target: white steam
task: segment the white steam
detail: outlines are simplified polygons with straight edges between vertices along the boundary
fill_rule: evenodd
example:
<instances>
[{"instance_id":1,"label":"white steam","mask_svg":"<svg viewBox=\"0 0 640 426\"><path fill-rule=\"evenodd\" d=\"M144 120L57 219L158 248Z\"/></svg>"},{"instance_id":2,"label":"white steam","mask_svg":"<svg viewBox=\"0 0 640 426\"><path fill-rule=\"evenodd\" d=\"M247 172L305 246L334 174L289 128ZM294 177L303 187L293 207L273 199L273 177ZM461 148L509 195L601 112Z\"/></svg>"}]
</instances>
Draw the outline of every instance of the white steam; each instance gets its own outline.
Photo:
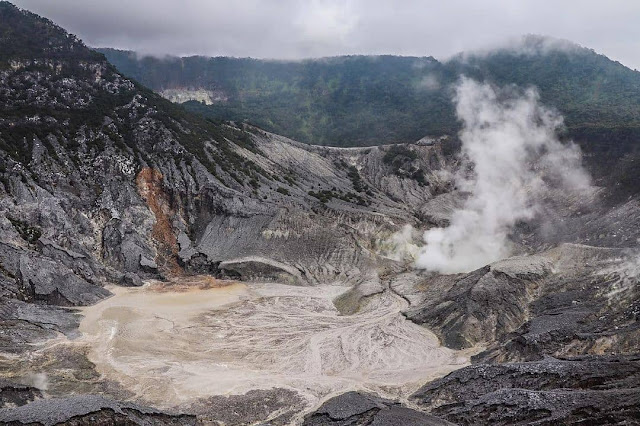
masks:
<instances>
[{"instance_id":1,"label":"white steam","mask_svg":"<svg viewBox=\"0 0 640 426\"><path fill-rule=\"evenodd\" d=\"M28 376L28 380L29 384L40 390L45 391L49 389L49 384L48 377L46 373L33 373Z\"/></svg>"},{"instance_id":2,"label":"white steam","mask_svg":"<svg viewBox=\"0 0 640 426\"><path fill-rule=\"evenodd\" d=\"M414 234L416 234L416 230L410 225L406 224L402 229L391 235L391 237L379 242L380 246L379 253L383 256L398 261L414 261L416 258L419 250L419 246L415 244Z\"/></svg>"},{"instance_id":3,"label":"white steam","mask_svg":"<svg viewBox=\"0 0 640 426\"><path fill-rule=\"evenodd\" d=\"M613 282L607 294L608 298L612 301L635 295L631 291L638 291L640 283L640 252L635 251L628 254L628 258L616 259L616 262L610 267L600 272Z\"/></svg>"},{"instance_id":4,"label":"white steam","mask_svg":"<svg viewBox=\"0 0 640 426\"><path fill-rule=\"evenodd\" d=\"M420 249L416 262L418 267L443 273L467 272L510 255L509 233L517 222L533 218L538 210L540 200L547 195L586 190L589 186L589 177L581 166L581 153L575 144L560 144L555 132L562 123L562 117L539 104L536 90L519 91L512 87L500 89L464 77L456 87L456 112L463 125L461 133L463 165L454 179L459 190L470 194L461 209L454 211L448 227L431 229L424 233L425 246Z\"/></svg>"}]
</instances>

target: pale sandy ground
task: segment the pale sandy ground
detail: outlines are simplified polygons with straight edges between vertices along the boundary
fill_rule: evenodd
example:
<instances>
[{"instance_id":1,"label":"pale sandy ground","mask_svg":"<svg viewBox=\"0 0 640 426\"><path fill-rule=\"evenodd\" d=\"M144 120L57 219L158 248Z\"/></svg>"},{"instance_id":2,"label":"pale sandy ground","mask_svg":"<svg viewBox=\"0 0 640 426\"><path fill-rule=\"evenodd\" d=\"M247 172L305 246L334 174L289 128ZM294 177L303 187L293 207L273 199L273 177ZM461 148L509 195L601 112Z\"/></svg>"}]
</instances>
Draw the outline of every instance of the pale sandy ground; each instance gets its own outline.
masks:
<instances>
[{"instance_id":1,"label":"pale sandy ground","mask_svg":"<svg viewBox=\"0 0 640 426\"><path fill-rule=\"evenodd\" d=\"M241 394L253 389L288 388L299 392L308 402L309 407L316 406L327 397L350 390L364 390L402 399L426 382L468 364L471 352L454 351L440 346L437 338L429 331L406 320L399 312L406 307L406 301L392 294L385 294L370 303L365 311L349 316L341 316L331 301L346 288L341 286L296 287L272 283L231 284L217 288L186 286L177 290L153 282L141 288L110 287L115 296L82 310L84 317L80 329L83 334L78 343L91 345L89 358L105 378L117 381L140 398L159 407L186 405L200 398L213 395Z\"/></svg>"}]
</instances>

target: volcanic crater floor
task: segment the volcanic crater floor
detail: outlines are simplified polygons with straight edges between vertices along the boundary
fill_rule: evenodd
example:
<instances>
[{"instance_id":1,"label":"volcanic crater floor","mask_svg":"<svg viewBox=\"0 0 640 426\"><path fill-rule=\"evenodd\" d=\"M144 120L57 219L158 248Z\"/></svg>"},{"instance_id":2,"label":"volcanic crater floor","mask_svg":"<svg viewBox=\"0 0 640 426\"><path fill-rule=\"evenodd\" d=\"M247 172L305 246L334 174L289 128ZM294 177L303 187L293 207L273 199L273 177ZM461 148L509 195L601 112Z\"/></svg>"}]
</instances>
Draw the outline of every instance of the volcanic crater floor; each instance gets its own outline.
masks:
<instances>
[{"instance_id":1,"label":"volcanic crater floor","mask_svg":"<svg viewBox=\"0 0 640 426\"><path fill-rule=\"evenodd\" d=\"M161 408L192 408L208 397L238 395L258 390L286 390L297 395L297 406L307 413L332 396L351 390L365 391L403 400L423 384L469 364L469 357L476 351L456 351L443 347L432 332L407 320L400 312L408 306L406 301L390 292L385 292L375 297L359 313L341 316L332 301L349 288L342 286L299 287L274 283L218 283L214 285L203 279L192 279L183 285L168 285L152 281L139 288L111 287L113 296L95 305L82 309L81 336L74 342L89 347L87 356L104 379L117 383L133 395L132 399Z\"/></svg>"}]
</instances>

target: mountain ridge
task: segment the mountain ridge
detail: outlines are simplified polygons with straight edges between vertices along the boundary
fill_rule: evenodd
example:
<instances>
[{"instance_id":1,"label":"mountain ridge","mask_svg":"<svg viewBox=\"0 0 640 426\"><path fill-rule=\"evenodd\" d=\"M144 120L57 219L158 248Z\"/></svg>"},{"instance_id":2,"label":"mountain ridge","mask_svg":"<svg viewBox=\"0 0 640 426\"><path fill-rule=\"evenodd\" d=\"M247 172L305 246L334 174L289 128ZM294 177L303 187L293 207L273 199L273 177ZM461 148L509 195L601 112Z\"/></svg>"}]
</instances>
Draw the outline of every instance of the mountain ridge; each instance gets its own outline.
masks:
<instances>
[{"instance_id":1,"label":"mountain ridge","mask_svg":"<svg viewBox=\"0 0 640 426\"><path fill-rule=\"evenodd\" d=\"M285 61L222 57L138 58L131 52L102 49L112 62L127 75L160 92L164 90L204 90L212 94L206 105L196 102L186 102L187 108L207 116L248 122L307 143L340 146L354 146L415 141L426 135L455 134L459 129L451 103L451 87L463 75L503 86L509 84L538 87L543 103L558 109L565 115L569 133L578 133L587 128L614 129L621 126L636 129L640 128L640 74L587 48L538 36L527 36L520 44L478 53L462 53L442 62L430 57L378 56L356 55L294 61Z\"/></svg>"}]
</instances>

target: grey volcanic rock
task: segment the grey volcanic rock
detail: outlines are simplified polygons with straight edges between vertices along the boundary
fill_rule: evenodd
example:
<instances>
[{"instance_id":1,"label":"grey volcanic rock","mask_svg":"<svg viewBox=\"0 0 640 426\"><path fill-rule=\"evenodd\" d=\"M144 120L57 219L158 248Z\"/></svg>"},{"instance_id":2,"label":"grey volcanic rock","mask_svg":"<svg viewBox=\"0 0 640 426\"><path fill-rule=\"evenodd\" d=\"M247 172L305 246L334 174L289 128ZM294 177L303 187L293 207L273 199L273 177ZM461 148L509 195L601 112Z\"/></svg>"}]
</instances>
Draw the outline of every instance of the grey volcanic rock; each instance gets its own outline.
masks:
<instances>
[{"instance_id":1,"label":"grey volcanic rock","mask_svg":"<svg viewBox=\"0 0 640 426\"><path fill-rule=\"evenodd\" d=\"M630 389L640 387L640 358L632 357L600 356L586 356L575 358L561 359L547 358L541 361L517 363L493 364L480 364L469 366L451 373L444 378L429 383L413 394L412 398L422 405L432 408L455 403L460 401L477 399L483 395L506 388L538 390L571 389L593 390Z\"/></svg>"},{"instance_id":2,"label":"grey volcanic rock","mask_svg":"<svg viewBox=\"0 0 640 426\"><path fill-rule=\"evenodd\" d=\"M518 389L500 390L470 402L461 407L444 407L433 412L459 424L489 424L502 425L525 424L547 425L568 424L579 424L586 421L590 424L635 424L640 415L638 389L626 390L615 390L599 392L577 391L573 390L552 392Z\"/></svg>"},{"instance_id":3,"label":"grey volcanic rock","mask_svg":"<svg viewBox=\"0 0 640 426\"><path fill-rule=\"evenodd\" d=\"M67 310L53 306L35 304L13 299L4 300L0 298L0 322L3 326L3 331L0 335L0 350L4 352L19 352L28 348L30 343L41 341L54 337L59 334L64 334L71 337L77 335L77 329L79 322L79 316L72 313Z\"/></svg>"},{"instance_id":4,"label":"grey volcanic rock","mask_svg":"<svg viewBox=\"0 0 640 426\"><path fill-rule=\"evenodd\" d=\"M640 414L640 365L637 357L640 332L638 325L638 256L635 250L601 248L567 244L533 256L510 258L466 275L413 280L395 288L408 293L415 304L407 314L432 325L435 331L441 333L444 343L468 345L482 343L489 347L472 359L477 364L454 372L423 387L411 397L434 414L460 424L490 423L495 424L540 424L577 423L589 419L590 424L634 424ZM491 279L488 286L483 283L489 273ZM514 297L514 290L523 293ZM497 280L495 271L503 276Z\"/></svg>"},{"instance_id":5,"label":"grey volcanic rock","mask_svg":"<svg viewBox=\"0 0 640 426\"><path fill-rule=\"evenodd\" d=\"M406 316L431 327L445 343L457 347L485 344L488 348L472 358L474 365L458 370L421 388L410 398L433 414L458 424L539 424L544 425L580 423L588 420L587 424L635 424L640 416L640 366L637 355L640 333L638 325L638 256L636 250L601 248L570 244L565 244L537 255L509 258L468 274L424 278L414 275L396 279L392 286L413 304Z\"/></svg>"},{"instance_id":6,"label":"grey volcanic rock","mask_svg":"<svg viewBox=\"0 0 640 426\"><path fill-rule=\"evenodd\" d=\"M537 282L535 278L542 278L546 272L542 269L540 277L531 272L532 279L522 278L522 274L505 273L500 267L492 265L458 277L452 277L448 282L440 280L434 282L444 294L438 298L428 300L407 312L407 317L418 324L426 324L432 328L440 331L445 345L457 349L469 347L481 342L493 341L500 336L511 331L525 321L527 305L531 294L536 291Z\"/></svg>"},{"instance_id":7,"label":"grey volcanic rock","mask_svg":"<svg viewBox=\"0 0 640 426\"><path fill-rule=\"evenodd\" d=\"M334 425L339 426L355 425L388 426L400 425L413 426L439 426L451 425L451 423L429 414L406 408L395 402L377 397L356 392L348 392L329 400L313 413L305 418L304 425L309 426Z\"/></svg>"},{"instance_id":8,"label":"grey volcanic rock","mask_svg":"<svg viewBox=\"0 0 640 426\"><path fill-rule=\"evenodd\" d=\"M117 402L100 396L90 395L84 395L60 399L41 399L16 408L7 408L0 410L0 422L9 425L36 424L45 426L56 425L112 424L155 425L196 425L196 416L181 414L168 414L133 404Z\"/></svg>"},{"instance_id":9,"label":"grey volcanic rock","mask_svg":"<svg viewBox=\"0 0 640 426\"><path fill-rule=\"evenodd\" d=\"M252 390L243 395L213 396L194 403L188 410L197 414L198 420L204 423L213 422L229 425L252 424L286 425L290 423L294 415L304 407L304 400L294 391L276 388L267 390Z\"/></svg>"},{"instance_id":10,"label":"grey volcanic rock","mask_svg":"<svg viewBox=\"0 0 640 426\"><path fill-rule=\"evenodd\" d=\"M131 287L138 287L143 285L142 279L136 274L127 272L123 276L119 283L124 286Z\"/></svg>"},{"instance_id":11,"label":"grey volcanic rock","mask_svg":"<svg viewBox=\"0 0 640 426\"><path fill-rule=\"evenodd\" d=\"M236 259L221 262L218 266L221 271L229 271L236 274L243 280L271 280L293 285L302 285L305 281L300 271L290 266L270 259L258 257L248 257L244 258Z\"/></svg>"},{"instance_id":12,"label":"grey volcanic rock","mask_svg":"<svg viewBox=\"0 0 640 426\"><path fill-rule=\"evenodd\" d=\"M411 295L414 302L405 315L419 324L426 324L439 334L447 346L458 348L468 347L481 343L490 347L475 359L492 359L500 362L541 359L546 355L577 355L585 353L601 353L602 349L631 354L637 351L638 333L637 314L638 294L637 277L620 276L627 262L632 262L638 254L622 249L609 249L569 244L565 244L537 255L509 258L467 274L423 279L401 289Z\"/></svg>"},{"instance_id":13,"label":"grey volcanic rock","mask_svg":"<svg viewBox=\"0 0 640 426\"><path fill-rule=\"evenodd\" d=\"M94 303L110 294L107 290L89 283L76 275L72 271L60 264L45 258L33 257L21 255L19 261L19 267L16 275L19 284L23 289L27 300L42 301L63 306L85 305Z\"/></svg>"},{"instance_id":14,"label":"grey volcanic rock","mask_svg":"<svg viewBox=\"0 0 640 426\"><path fill-rule=\"evenodd\" d=\"M477 365L466 367L428 384L415 393L410 399L429 409L431 413L459 424L513 424L528 423L549 425L574 423L586 419L592 424L633 424L640 417L640 361L636 358L593 356L566 360L547 359L538 362L492 365Z\"/></svg>"},{"instance_id":15,"label":"grey volcanic rock","mask_svg":"<svg viewBox=\"0 0 640 426\"><path fill-rule=\"evenodd\" d=\"M180 237L180 256L187 269L206 270L203 260L211 265L250 256L267 258L295 267L309 283L342 281L355 282L363 280L363 272L374 270L380 259L370 241L389 235L405 223L418 223L416 216L421 205L431 198L432 187L421 185L411 177L396 175L392 167L381 161L390 146L362 149L336 149L310 146L249 127L260 153L238 148L239 152L268 172L287 178L258 189L259 200L245 199L237 193L233 201L211 198L206 205L194 206L195 225L190 242L182 233ZM440 144L428 147L415 145L408 148L416 151L415 162L428 173L436 173L446 165ZM276 190L286 188L287 195Z\"/></svg>"},{"instance_id":16,"label":"grey volcanic rock","mask_svg":"<svg viewBox=\"0 0 640 426\"><path fill-rule=\"evenodd\" d=\"M543 283L541 290L528 307L528 319L520 326L491 344L487 349L475 358L479 361L498 362L542 359L546 354L560 357L586 354L637 354L640 340L640 328L638 318L640 299L638 293L637 252L617 249L595 249L583 246L563 246L549 252L560 256L555 266L560 271L550 275Z\"/></svg>"},{"instance_id":17,"label":"grey volcanic rock","mask_svg":"<svg viewBox=\"0 0 640 426\"><path fill-rule=\"evenodd\" d=\"M42 392L38 389L30 386L17 384L4 380L0 380L0 408L18 406L24 405L34 400L42 397Z\"/></svg>"}]
</instances>

